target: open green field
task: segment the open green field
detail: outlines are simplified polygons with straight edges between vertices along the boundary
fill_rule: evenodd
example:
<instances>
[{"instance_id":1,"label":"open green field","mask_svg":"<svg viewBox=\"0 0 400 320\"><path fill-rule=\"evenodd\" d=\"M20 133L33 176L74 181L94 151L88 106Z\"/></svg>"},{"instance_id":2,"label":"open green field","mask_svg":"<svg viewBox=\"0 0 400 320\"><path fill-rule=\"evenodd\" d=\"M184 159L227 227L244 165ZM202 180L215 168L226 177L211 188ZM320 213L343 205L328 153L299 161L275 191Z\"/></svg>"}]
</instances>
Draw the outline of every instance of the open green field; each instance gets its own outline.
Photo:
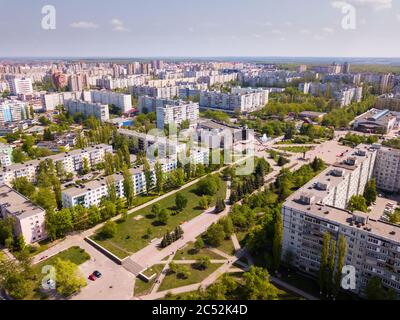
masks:
<instances>
[{"instance_id":1,"label":"open green field","mask_svg":"<svg viewBox=\"0 0 400 320\"><path fill-rule=\"evenodd\" d=\"M206 248L203 248L198 251L194 248L194 244L195 243L191 242L189 244L182 249L176 252L176 253L173 260L195 260L205 256L209 257L211 259L223 259L225 258L221 256Z\"/></svg>"},{"instance_id":2,"label":"open green field","mask_svg":"<svg viewBox=\"0 0 400 320\"><path fill-rule=\"evenodd\" d=\"M193 265L188 265L190 271L190 275L185 279L180 277L175 273L170 273L166 275L161 284L158 291L170 290L171 289L183 286L199 283L220 267L222 264L212 264L208 268L204 270L200 270L196 269Z\"/></svg>"},{"instance_id":3,"label":"open green field","mask_svg":"<svg viewBox=\"0 0 400 320\"><path fill-rule=\"evenodd\" d=\"M117 231L114 237L107 239L103 239L95 235L91 238L120 258L124 258L130 255L148 245L152 238L160 238L167 232L172 230L183 223L192 219L203 212L204 210L199 207L199 202L201 197L196 194L197 184L196 184L178 192L188 199L187 207L177 214L174 210L176 193L157 202L161 208L166 208L170 214L167 225L160 225L152 211L152 204L139 210L128 216L127 221L117 220ZM212 198L212 202L211 206L215 205L215 201L219 197L225 198L226 190L226 183L221 179L222 186L219 190ZM146 234L147 229L151 231L151 235L149 238ZM139 219L134 217L142 217Z\"/></svg>"}]
</instances>

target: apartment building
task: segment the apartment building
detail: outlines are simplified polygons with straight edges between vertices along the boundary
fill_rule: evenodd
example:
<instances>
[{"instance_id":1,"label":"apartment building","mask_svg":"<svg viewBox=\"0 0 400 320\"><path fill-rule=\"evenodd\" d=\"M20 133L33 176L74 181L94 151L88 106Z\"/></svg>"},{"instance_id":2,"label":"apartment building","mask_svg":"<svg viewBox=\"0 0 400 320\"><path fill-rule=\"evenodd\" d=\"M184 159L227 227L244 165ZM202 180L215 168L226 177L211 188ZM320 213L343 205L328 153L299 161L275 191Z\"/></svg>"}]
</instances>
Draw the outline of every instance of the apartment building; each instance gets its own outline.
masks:
<instances>
[{"instance_id":1,"label":"apartment building","mask_svg":"<svg viewBox=\"0 0 400 320\"><path fill-rule=\"evenodd\" d=\"M157 98L167 99L171 99L175 97L178 97L179 93L179 90L180 86L172 86L156 87L145 85L141 85L139 86L135 86L129 87L130 93L135 96L140 96L144 95Z\"/></svg>"},{"instance_id":2,"label":"apartment building","mask_svg":"<svg viewBox=\"0 0 400 320\"><path fill-rule=\"evenodd\" d=\"M350 166L346 159L343 163L331 166L286 199L282 208L283 230L283 237L282 258L292 255L291 263L300 270L316 277L319 270L323 236L328 231L334 241L338 241L340 234L347 239L347 253L345 259L345 265L355 266L356 274L356 288L354 292L362 295L370 277L375 276L380 278L384 286L400 292L400 227L370 217L367 213L356 212L352 213L344 209L351 195L362 193L367 180L372 177L376 150L362 144L356 149L349 152L347 159L355 159L354 164Z\"/></svg>"},{"instance_id":3,"label":"apartment building","mask_svg":"<svg viewBox=\"0 0 400 320\"><path fill-rule=\"evenodd\" d=\"M179 100L167 99L154 97L146 96L139 96L138 99L138 111L142 113L146 111L147 112L155 112L158 107L163 107L167 105L177 105L179 104Z\"/></svg>"},{"instance_id":4,"label":"apartment building","mask_svg":"<svg viewBox=\"0 0 400 320\"><path fill-rule=\"evenodd\" d=\"M104 161L105 154L112 151L112 146L103 144L95 146L71 151L54 155L40 159L32 160L25 163L17 163L0 169L0 185L5 184L10 185L14 179L21 177L25 177L30 181L36 181L36 177L37 171L40 161L51 159L55 165L58 162L60 162L65 172L75 174L79 173L83 169L84 159L86 158L90 167L94 167L98 164Z\"/></svg>"},{"instance_id":5,"label":"apartment building","mask_svg":"<svg viewBox=\"0 0 400 320\"><path fill-rule=\"evenodd\" d=\"M81 98L81 92L61 92L59 93L54 93L46 94L42 95L42 101L43 109L46 113L47 112L55 110L56 107L60 105L64 105L64 101L67 100L76 100Z\"/></svg>"},{"instance_id":6,"label":"apartment building","mask_svg":"<svg viewBox=\"0 0 400 320\"><path fill-rule=\"evenodd\" d=\"M12 152L13 148L11 146L4 144L0 143L0 167L10 166L12 163Z\"/></svg>"},{"instance_id":7,"label":"apartment building","mask_svg":"<svg viewBox=\"0 0 400 320\"><path fill-rule=\"evenodd\" d=\"M232 88L231 93L225 93L217 91L205 91L201 92L200 97L200 108L209 109L221 110L227 112L233 113L237 111L244 113L255 111L263 107L268 103L269 91L262 89L240 88Z\"/></svg>"},{"instance_id":8,"label":"apartment building","mask_svg":"<svg viewBox=\"0 0 400 320\"><path fill-rule=\"evenodd\" d=\"M71 100L65 100L64 103L65 109L72 115L78 113L82 113L85 118L86 118L92 115L102 122L109 120L109 109L108 105L97 103L91 103L79 100L75 100L69 99Z\"/></svg>"},{"instance_id":9,"label":"apartment building","mask_svg":"<svg viewBox=\"0 0 400 320\"><path fill-rule=\"evenodd\" d=\"M28 95L33 94L33 90L32 81L30 78L18 78L14 77L10 79L8 79L8 82L10 90L10 91L12 95L20 95L18 94Z\"/></svg>"},{"instance_id":10,"label":"apartment building","mask_svg":"<svg viewBox=\"0 0 400 320\"><path fill-rule=\"evenodd\" d=\"M81 205L87 207L94 205L98 206L103 198L108 196L108 184L111 183L115 185L116 194L118 198L124 197L124 186L123 184L124 180L122 172L118 172L108 177L102 177L82 185L78 185L62 191L62 203L65 208ZM135 196L142 193L146 192L146 179L143 166L136 166L130 169L130 172L132 176L133 187ZM170 158L160 159L159 162L162 166L162 171L165 173L169 173L177 168L177 161L175 156ZM150 163L151 171L151 188L155 187L156 177L154 169L155 162Z\"/></svg>"},{"instance_id":11,"label":"apartment building","mask_svg":"<svg viewBox=\"0 0 400 320\"><path fill-rule=\"evenodd\" d=\"M47 235L45 227L45 210L35 205L28 199L13 189L6 185L0 185L0 218L4 219L5 218L10 217L14 218L15 223L14 228L14 232L16 237L22 235L27 244L31 244L46 239Z\"/></svg>"},{"instance_id":12,"label":"apartment building","mask_svg":"<svg viewBox=\"0 0 400 320\"><path fill-rule=\"evenodd\" d=\"M377 188L389 192L400 192L400 150L392 148L381 146L377 146L378 149L376 159L374 172L374 176L376 180Z\"/></svg>"},{"instance_id":13,"label":"apartment building","mask_svg":"<svg viewBox=\"0 0 400 320\"><path fill-rule=\"evenodd\" d=\"M122 113L125 113L132 109L132 102L131 95L127 94L117 93L109 91L103 90L92 90L90 91L83 92L83 100L87 102L98 103L105 105L114 105L121 110Z\"/></svg>"},{"instance_id":14,"label":"apartment building","mask_svg":"<svg viewBox=\"0 0 400 320\"><path fill-rule=\"evenodd\" d=\"M6 100L0 103L0 124L4 124L8 122L14 122L24 120L29 118L29 108L28 104L25 103L20 101L14 100Z\"/></svg>"},{"instance_id":15,"label":"apartment building","mask_svg":"<svg viewBox=\"0 0 400 320\"><path fill-rule=\"evenodd\" d=\"M179 105L169 105L161 106L156 108L157 128L163 129L165 125L174 124L178 127L182 122L187 120L192 126L196 124L199 117L199 103L187 103L183 101L179 101Z\"/></svg>"}]
</instances>

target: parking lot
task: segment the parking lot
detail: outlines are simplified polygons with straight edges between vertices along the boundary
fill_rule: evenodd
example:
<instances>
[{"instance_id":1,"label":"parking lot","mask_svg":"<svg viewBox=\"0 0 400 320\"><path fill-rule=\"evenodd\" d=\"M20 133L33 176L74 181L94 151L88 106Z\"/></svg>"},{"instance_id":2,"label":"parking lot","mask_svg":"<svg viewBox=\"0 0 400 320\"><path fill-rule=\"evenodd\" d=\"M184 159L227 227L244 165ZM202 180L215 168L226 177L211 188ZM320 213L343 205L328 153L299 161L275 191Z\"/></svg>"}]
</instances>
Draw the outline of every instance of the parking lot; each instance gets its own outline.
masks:
<instances>
[{"instance_id":1,"label":"parking lot","mask_svg":"<svg viewBox=\"0 0 400 320\"><path fill-rule=\"evenodd\" d=\"M392 212L398 207L397 203L400 202L400 196L396 195L392 196L381 194L377 198L375 204L371 206L371 211L369 212L369 216L374 219L378 219L382 218L385 219L385 214L387 215L386 216Z\"/></svg>"}]
</instances>

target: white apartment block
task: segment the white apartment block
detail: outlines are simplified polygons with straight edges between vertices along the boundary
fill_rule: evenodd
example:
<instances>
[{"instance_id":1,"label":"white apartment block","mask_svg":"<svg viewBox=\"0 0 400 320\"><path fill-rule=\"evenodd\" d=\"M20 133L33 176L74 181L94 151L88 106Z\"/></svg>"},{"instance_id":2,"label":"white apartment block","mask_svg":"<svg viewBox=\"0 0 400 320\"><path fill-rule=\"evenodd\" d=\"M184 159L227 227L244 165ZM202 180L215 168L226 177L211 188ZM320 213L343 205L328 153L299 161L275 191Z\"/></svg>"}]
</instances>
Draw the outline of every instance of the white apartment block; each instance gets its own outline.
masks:
<instances>
[{"instance_id":1,"label":"white apartment block","mask_svg":"<svg viewBox=\"0 0 400 320\"><path fill-rule=\"evenodd\" d=\"M89 207L93 205L99 206L102 199L108 196L108 183L113 183L115 187L117 197L119 198L124 197L124 187L123 183L124 181L123 174L120 172L108 177L102 177L80 186L76 186L62 191L62 203L65 208L81 205L85 207ZM146 192L146 179L143 166L136 166L130 169L135 196ZM177 161L176 158L167 158L159 160L159 162L162 166L162 170L164 173L168 173L176 169L177 165ZM151 168L151 188L155 187L156 177L154 167L154 162L150 164Z\"/></svg>"},{"instance_id":2,"label":"white apartment block","mask_svg":"<svg viewBox=\"0 0 400 320\"><path fill-rule=\"evenodd\" d=\"M139 112L143 113L145 109L148 112L155 112L158 107L163 107L167 105L175 105L179 104L179 100L168 99L146 96L139 96L138 99L138 108Z\"/></svg>"},{"instance_id":3,"label":"white apartment block","mask_svg":"<svg viewBox=\"0 0 400 320\"><path fill-rule=\"evenodd\" d=\"M8 80L10 91L12 95L17 95L22 94L24 95L33 94L33 90L32 81L30 78L14 78Z\"/></svg>"},{"instance_id":4,"label":"white apartment block","mask_svg":"<svg viewBox=\"0 0 400 320\"><path fill-rule=\"evenodd\" d=\"M76 100L81 98L81 92L62 92L60 93L56 93L44 94L42 97L43 107L45 112L53 111L56 107L60 105L64 105L64 101L67 100Z\"/></svg>"},{"instance_id":5,"label":"white apartment block","mask_svg":"<svg viewBox=\"0 0 400 320\"><path fill-rule=\"evenodd\" d=\"M108 105L97 103L92 103L86 102L79 100L65 100L64 103L65 108L72 116L76 113L82 113L85 118L89 117L91 115L95 117L99 120L103 122L109 119L109 109Z\"/></svg>"},{"instance_id":6,"label":"white apartment block","mask_svg":"<svg viewBox=\"0 0 400 320\"><path fill-rule=\"evenodd\" d=\"M20 101L14 100L6 100L1 103L0 104L0 124L3 124L7 122L14 122L24 120L29 118L29 106L25 103Z\"/></svg>"},{"instance_id":7,"label":"white apartment block","mask_svg":"<svg viewBox=\"0 0 400 320\"><path fill-rule=\"evenodd\" d=\"M101 88L105 88L106 89L111 90L119 88L127 88L131 86L145 85L146 81L150 79L150 76L146 75L133 75L125 78L113 78L109 76L103 77L99 79L96 79L96 86Z\"/></svg>"},{"instance_id":8,"label":"white apartment block","mask_svg":"<svg viewBox=\"0 0 400 320\"><path fill-rule=\"evenodd\" d=\"M400 192L400 150L381 146L379 146L379 150L377 152L376 162L375 163L374 176L376 180L377 188L389 192Z\"/></svg>"},{"instance_id":9,"label":"white apartment block","mask_svg":"<svg viewBox=\"0 0 400 320\"><path fill-rule=\"evenodd\" d=\"M77 174L82 170L85 157L88 161L89 167L95 167L98 163L104 162L105 154L112 151L112 146L103 144L95 146L71 151L54 155L40 159L32 160L25 163L17 163L0 169L0 185L5 184L11 186L13 180L20 177L25 177L32 182L36 181L36 177L37 171L40 161L51 159L55 165L58 161L62 164L64 171L67 173Z\"/></svg>"},{"instance_id":10,"label":"white apartment block","mask_svg":"<svg viewBox=\"0 0 400 320\"><path fill-rule=\"evenodd\" d=\"M174 86L156 87L145 85L141 85L143 86L133 86L129 88L132 95L137 96L145 95L147 96L166 99L171 99L179 96L179 86Z\"/></svg>"},{"instance_id":11,"label":"white apartment block","mask_svg":"<svg viewBox=\"0 0 400 320\"><path fill-rule=\"evenodd\" d=\"M131 95L102 90L98 91L99 90L92 90L88 92L83 92L83 100L87 102L99 103L104 105L108 105L112 104L119 108L123 113L127 112L132 109L132 102Z\"/></svg>"},{"instance_id":12,"label":"white apartment block","mask_svg":"<svg viewBox=\"0 0 400 320\"><path fill-rule=\"evenodd\" d=\"M157 128L162 129L164 128L164 125L174 124L178 126L184 121L188 120L191 126L196 124L199 117L199 103L185 103L184 101L180 101L179 105L169 105L161 106L156 108Z\"/></svg>"},{"instance_id":13,"label":"white apartment block","mask_svg":"<svg viewBox=\"0 0 400 320\"><path fill-rule=\"evenodd\" d=\"M232 88L232 93L225 93L214 91L205 91L201 92L200 97L200 108L221 110L232 113L236 111L244 113L255 111L265 106L268 102L269 94L269 90L260 89L240 88Z\"/></svg>"},{"instance_id":14,"label":"white apartment block","mask_svg":"<svg viewBox=\"0 0 400 320\"><path fill-rule=\"evenodd\" d=\"M13 148L11 146L0 143L0 167L4 167L9 166L12 164L12 152Z\"/></svg>"},{"instance_id":15,"label":"white apartment block","mask_svg":"<svg viewBox=\"0 0 400 320\"><path fill-rule=\"evenodd\" d=\"M28 245L46 239L47 235L45 227L45 210L39 207L34 205L31 201L8 186L2 185L0 188L0 218L13 217L15 221L14 230L15 236L19 237L21 234Z\"/></svg>"},{"instance_id":16,"label":"white apartment block","mask_svg":"<svg viewBox=\"0 0 400 320\"><path fill-rule=\"evenodd\" d=\"M351 165L346 161L329 167L293 194L287 198L282 208L283 236L282 259L290 252L293 258L291 263L301 271L316 276L319 270L323 236L326 232L330 233L332 239L338 242L340 234L344 236L347 242L347 252L344 264L355 267L356 273L356 288L354 292L362 295L370 277L375 276L380 278L384 286L400 292L400 230L398 226L370 218L367 213L356 212L352 213L344 209L351 195L363 193L366 182L372 175L375 160L376 150L361 144L357 149L350 151L349 157Z\"/></svg>"}]
</instances>

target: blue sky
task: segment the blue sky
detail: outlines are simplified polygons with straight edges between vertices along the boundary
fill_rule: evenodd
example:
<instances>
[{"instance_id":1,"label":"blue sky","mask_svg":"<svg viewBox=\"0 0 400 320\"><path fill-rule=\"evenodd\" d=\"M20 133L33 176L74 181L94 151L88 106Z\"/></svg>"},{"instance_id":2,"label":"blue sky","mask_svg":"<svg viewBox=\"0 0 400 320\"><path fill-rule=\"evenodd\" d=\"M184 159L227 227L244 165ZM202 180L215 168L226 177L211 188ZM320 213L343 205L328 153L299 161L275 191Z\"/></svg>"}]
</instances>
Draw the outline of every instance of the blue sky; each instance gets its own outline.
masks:
<instances>
[{"instance_id":1,"label":"blue sky","mask_svg":"<svg viewBox=\"0 0 400 320\"><path fill-rule=\"evenodd\" d=\"M92 0L0 0L0 56L108 56L113 57L154 56L289 56L400 57L400 0L345 0L356 8L356 30L344 30L341 26L343 15L340 8L345 1L323 0L150 0L145 1L131 0L96 1ZM56 9L56 30L41 29L42 6L52 4Z\"/></svg>"}]
</instances>

